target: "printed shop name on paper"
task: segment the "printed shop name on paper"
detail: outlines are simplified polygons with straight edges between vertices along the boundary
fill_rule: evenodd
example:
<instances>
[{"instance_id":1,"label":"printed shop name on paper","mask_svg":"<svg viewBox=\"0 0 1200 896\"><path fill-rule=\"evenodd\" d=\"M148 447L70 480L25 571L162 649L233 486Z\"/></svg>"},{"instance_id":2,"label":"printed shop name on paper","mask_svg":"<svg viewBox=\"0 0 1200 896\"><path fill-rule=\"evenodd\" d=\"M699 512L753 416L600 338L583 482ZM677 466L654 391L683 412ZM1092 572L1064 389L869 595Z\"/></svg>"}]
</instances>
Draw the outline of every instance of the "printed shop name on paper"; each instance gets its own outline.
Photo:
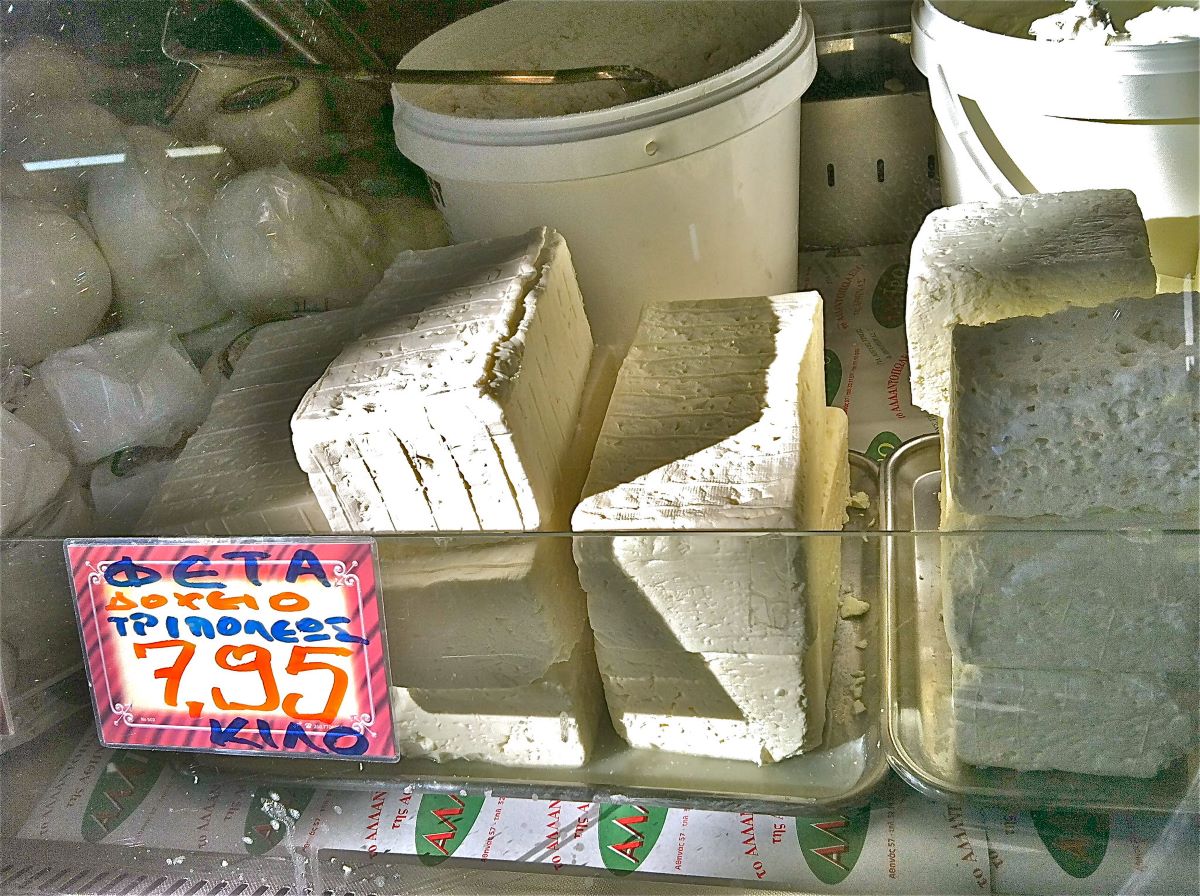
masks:
<instances>
[{"instance_id":1,"label":"printed shop name on paper","mask_svg":"<svg viewBox=\"0 0 1200 896\"><path fill-rule=\"evenodd\" d=\"M70 540L66 545L101 741L114 747L144 747L226 753L364 760L395 760L385 645L375 571L374 544L369 538L322 541Z\"/></svg>"}]
</instances>

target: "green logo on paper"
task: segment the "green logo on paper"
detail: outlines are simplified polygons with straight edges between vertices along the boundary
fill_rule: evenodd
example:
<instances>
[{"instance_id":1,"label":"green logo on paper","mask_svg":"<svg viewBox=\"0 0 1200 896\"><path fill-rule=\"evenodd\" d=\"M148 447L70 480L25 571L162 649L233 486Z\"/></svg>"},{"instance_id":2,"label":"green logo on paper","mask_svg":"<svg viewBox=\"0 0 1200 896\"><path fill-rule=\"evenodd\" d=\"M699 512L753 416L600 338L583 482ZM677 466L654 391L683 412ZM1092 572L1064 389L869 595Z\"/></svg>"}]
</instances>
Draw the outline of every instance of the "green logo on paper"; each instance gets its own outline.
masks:
<instances>
[{"instance_id":1,"label":"green logo on paper","mask_svg":"<svg viewBox=\"0 0 1200 896\"><path fill-rule=\"evenodd\" d=\"M116 751L94 788L82 821L82 835L87 842L98 843L112 833L129 818L150 792L166 765L166 759L160 754L130 751Z\"/></svg>"},{"instance_id":2,"label":"green logo on paper","mask_svg":"<svg viewBox=\"0 0 1200 896\"><path fill-rule=\"evenodd\" d=\"M1105 856L1109 840L1109 816L1095 813L1065 809L1032 810L1031 815L1035 829L1055 862L1070 876L1081 879L1089 877L1099 867Z\"/></svg>"},{"instance_id":3,"label":"green logo on paper","mask_svg":"<svg viewBox=\"0 0 1200 896\"><path fill-rule=\"evenodd\" d=\"M904 324L907 276L908 272L907 263L898 263L892 265L884 271L877 283L872 298L872 312L875 319L881 326L891 329L900 327Z\"/></svg>"},{"instance_id":4,"label":"green logo on paper","mask_svg":"<svg viewBox=\"0 0 1200 896\"><path fill-rule=\"evenodd\" d=\"M827 406L833 406L837 395L841 387L843 371L840 359L832 350L826 349L824 354L825 372L826 402Z\"/></svg>"},{"instance_id":5,"label":"green logo on paper","mask_svg":"<svg viewBox=\"0 0 1200 896\"><path fill-rule=\"evenodd\" d=\"M843 814L796 819L798 841L808 867L819 880L828 885L838 885L848 876L855 866L862 852L870 820L870 806L856 809Z\"/></svg>"},{"instance_id":6,"label":"green logo on paper","mask_svg":"<svg viewBox=\"0 0 1200 896\"><path fill-rule=\"evenodd\" d=\"M265 854L284 840L288 828L307 808L315 792L312 788L269 787L256 789L250 796L250 807L246 821L243 842L248 853L256 856Z\"/></svg>"},{"instance_id":7,"label":"green logo on paper","mask_svg":"<svg viewBox=\"0 0 1200 896\"><path fill-rule=\"evenodd\" d=\"M422 796L418 811L415 833L417 853L424 865L436 865L452 855L459 847L474 824L481 810L486 796L466 796L450 793L446 794L426 794Z\"/></svg>"},{"instance_id":8,"label":"green logo on paper","mask_svg":"<svg viewBox=\"0 0 1200 896\"><path fill-rule=\"evenodd\" d=\"M669 810L665 808L634 805L608 805L601 808L599 819L599 839L604 866L616 875L632 873L643 863L654 847L665 823Z\"/></svg>"},{"instance_id":9,"label":"green logo on paper","mask_svg":"<svg viewBox=\"0 0 1200 896\"><path fill-rule=\"evenodd\" d=\"M895 433L888 431L882 431L874 438L868 447L866 453L869 458L876 461L881 461L895 451L900 444L901 440Z\"/></svg>"}]
</instances>

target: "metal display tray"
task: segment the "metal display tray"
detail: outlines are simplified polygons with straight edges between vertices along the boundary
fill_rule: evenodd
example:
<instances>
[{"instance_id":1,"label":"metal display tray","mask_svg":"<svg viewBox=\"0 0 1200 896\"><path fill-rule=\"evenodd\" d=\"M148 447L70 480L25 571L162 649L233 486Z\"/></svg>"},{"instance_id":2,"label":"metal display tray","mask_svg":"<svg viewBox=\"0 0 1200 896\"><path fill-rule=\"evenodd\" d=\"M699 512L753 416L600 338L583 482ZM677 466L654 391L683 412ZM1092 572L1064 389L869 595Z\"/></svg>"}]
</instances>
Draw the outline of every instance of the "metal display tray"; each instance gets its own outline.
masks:
<instances>
[{"instance_id":1,"label":"metal display tray","mask_svg":"<svg viewBox=\"0 0 1200 896\"><path fill-rule=\"evenodd\" d=\"M425 759L404 759L393 765L343 763L293 759L275 761L266 772L259 759L181 754L177 763L193 768L214 766L224 773L247 778L266 778L278 783L322 781L350 788L367 788L384 781L402 781L432 792L482 793L499 792L508 796L586 800L636 800L643 803L729 811L798 814L864 803L889 770L884 746L883 611L874 605L863 615L837 620L824 745L811 752L769 765L631 748L618 737L605 717L592 759L583 768L510 768L474 761L433 762ZM838 539L842 546L842 592L873 603L880 592L879 561L878 512L878 466L864 456L851 451L851 489L871 498L867 509L849 508L850 519L843 534L778 534L784 537ZM854 712L856 698L865 705L865 711ZM685 538L703 533L669 533Z\"/></svg>"},{"instance_id":2,"label":"metal display tray","mask_svg":"<svg viewBox=\"0 0 1200 896\"><path fill-rule=\"evenodd\" d=\"M1059 807L1101 811L1122 810L1166 812L1200 810L1188 786L1200 773L1200 746L1149 779L976 767L963 762L957 757L951 703L952 657L944 626L941 587L940 485L940 436L930 435L906 442L885 460L881 475L881 515L885 536L884 572L886 623L887 748L890 762L903 779L922 793L944 799L970 798L1012 806ZM1103 537L1097 532L1098 548Z\"/></svg>"}]
</instances>

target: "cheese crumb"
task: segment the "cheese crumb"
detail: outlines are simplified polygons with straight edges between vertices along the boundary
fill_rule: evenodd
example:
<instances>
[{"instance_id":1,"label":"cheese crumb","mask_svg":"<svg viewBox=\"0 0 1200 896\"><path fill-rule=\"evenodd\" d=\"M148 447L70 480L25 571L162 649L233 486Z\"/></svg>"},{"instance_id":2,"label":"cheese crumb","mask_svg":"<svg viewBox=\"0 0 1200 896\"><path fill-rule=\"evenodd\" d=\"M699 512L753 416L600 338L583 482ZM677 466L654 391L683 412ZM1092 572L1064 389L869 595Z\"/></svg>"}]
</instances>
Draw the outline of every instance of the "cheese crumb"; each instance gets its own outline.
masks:
<instances>
[{"instance_id":1,"label":"cheese crumb","mask_svg":"<svg viewBox=\"0 0 1200 896\"><path fill-rule=\"evenodd\" d=\"M853 710L856 715L866 712L866 707L864 703L860 700L856 699L853 704Z\"/></svg>"},{"instance_id":2,"label":"cheese crumb","mask_svg":"<svg viewBox=\"0 0 1200 896\"><path fill-rule=\"evenodd\" d=\"M848 502L849 507L857 509L865 509L869 508L871 501L870 496L861 490L852 494Z\"/></svg>"},{"instance_id":3,"label":"cheese crumb","mask_svg":"<svg viewBox=\"0 0 1200 896\"><path fill-rule=\"evenodd\" d=\"M865 601L860 600L849 594L843 601L839 609L839 616L843 619L861 616L868 612L870 608L870 603Z\"/></svg>"},{"instance_id":4,"label":"cheese crumb","mask_svg":"<svg viewBox=\"0 0 1200 896\"><path fill-rule=\"evenodd\" d=\"M868 645L868 641L864 638L856 641L854 646L860 650L865 650Z\"/></svg>"}]
</instances>

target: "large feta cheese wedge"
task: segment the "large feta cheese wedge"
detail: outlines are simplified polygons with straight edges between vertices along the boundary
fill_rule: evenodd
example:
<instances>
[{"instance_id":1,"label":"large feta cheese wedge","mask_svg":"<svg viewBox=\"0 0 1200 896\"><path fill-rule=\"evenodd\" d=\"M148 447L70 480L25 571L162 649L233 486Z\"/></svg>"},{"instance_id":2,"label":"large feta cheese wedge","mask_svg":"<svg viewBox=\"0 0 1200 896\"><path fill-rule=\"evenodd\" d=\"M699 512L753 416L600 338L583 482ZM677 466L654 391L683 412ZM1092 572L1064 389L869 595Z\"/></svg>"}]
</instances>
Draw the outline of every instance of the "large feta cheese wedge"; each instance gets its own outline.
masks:
<instances>
[{"instance_id":1,"label":"large feta cheese wedge","mask_svg":"<svg viewBox=\"0 0 1200 896\"><path fill-rule=\"evenodd\" d=\"M648 308L620 373L596 447L583 498L571 519L575 532L611 529L791 529L820 526L822 472L815 461L824 416L811 382L821 374L820 298L813 293L784 297L669 303ZM632 647L674 646L693 651L740 652L791 652L804 641L803 558L800 540L767 533L700 536L652 535L622 537L578 536L574 547L594 629L611 643ZM815 486L809 502L801 498L809 482Z\"/></svg>"},{"instance_id":2,"label":"large feta cheese wedge","mask_svg":"<svg viewBox=\"0 0 1200 896\"><path fill-rule=\"evenodd\" d=\"M1194 535L1157 531L1060 531L1068 522L1043 520L1036 525L1041 531L990 531L949 535L942 538L943 612L948 640L956 658L968 663L1007 668L1101 670L1108 672L1193 673L1200 667L1200 603L1197 599L1197 584L1200 580L1200 555ZM1188 522L1159 520L1156 527L1188 529Z\"/></svg>"},{"instance_id":3,"label":"large feta cheese wedge","mask_svg":"<svg viewBox=\"0 0 1200 896\"><path fill-rule=\"evenodd\" d=\"M955 667L953 700L955 745L959 757L970 764L1029 770L1055 770L1090 774L1149 777L1196 745L1197 733L1195 701L1175 693L1163 677L1092 671L1055 672L1051 671L994 669L965 665Z\"/></svg>"},{"instance_id":4,"label":"large feta cheese wedge","mask_svg":"<svg viewBox=\"0 0 1200 896\"><path fill-rule=\"evenodd\" d=\"M593 345L566 243L558 233L541 227L521 236L401 254L363 305L364 335L346 348L300 403L291 425L296 454L331 521L342 518L358 531L437 530L525 530L562 524L556 495L564 457L573 435Z\"/></svg>"},{"instance_id":5,"label":"large feta cheese wedge","mask_svg":"<svg viewBox=\"0 0 1200 896\"><path fill-rule=\"evenodd\" d=\"M43 437L8 410L0 407L0 534L9 535L48 506L66 481L70 472L70 462L52 447Z\"/></svg>"},{"instance_id":6,"label":"large feta cheese wedge","mask_svg":"<svg viewBox=\"0 0 1200 896\"><path fill-rule=\"evenodd\" d=\"M354 310L313 315L260 327L239 359L228 384L214 402L208 418L188 443L138 525L145 534L211 535L297 534L329 532L329 527L306 476L297 464L290 442L290 418L303 394L357 330Z\"/></svg>"},{"instance_id":7,"label":"large feta cheese wedge","mask_svg":"<svg viewBox=\"0 0 1200 896\"><path fill-rule=\"evenodd\" d=\"M619 733L634 746L760 762L778 761L820 741L832 661L832 647L841 569L841 537L836 535L777 536L804 543L806 567L792 573L804 576L807 600L792 637L760 639L731 638L739 652L726 653L680 650L681 642L696 644L687 627L681 627L682 637L662 628L663 609L642 606L630 614L620 601L607 598L628 593L616 586L616 576L593 590L588 611L597 633L597 651L610 714ZM837 530L845 520L849 481L846 415L839 409L827 408L819 462L827 477L824 487L822 529ZM719 546L736 547L736 536L673 535L686 556L712 574L707 556L720 554ZM761 582L753 559L741 582L713 572L717 592L724 585L727 594ZM672 618L688 618L687 600L677 603ZM637 544L638 535L611 539L618 544ZM666 558L660 555L645 565L650 569ZM741 540L777 537L746 534ZM746 563L743 555L732 562ZM719 604L712 615L720 617Z\"/></svg>"},{"instance_id":8,"label":"large feta cheese wedge","mask_svg":"<svg viewBox=\"0 0 1200 896\"><path fill-rule=\"evenodd\" d=\"M963 513L1021 518L1048 515L1073 518L1097 510L1195 516L1200 506L1200 373L1193 336L1200 309L1195 293L1116 301L1093 308L1071 308L1041 317L1019 317L981 326L957 328L953 338L952 400L946 426L946 486L955 506Z\"/></svg>"},{"instance_id":9,"label":"large feta cheese wedge","mask_svg":"<svg viewBox=\"0 0 1200 896\"><path fill-rule=\"evenodd\" d=\"M1119 298L1154 295L1156 282L1144 219L1133 194L1126 190L1092 190L1075 192L1033 195L979 203L968 203L934 211L926 219L914 242L909 270L906 320L914 404L943 418L948 414L950 398L950 338L955 326L984 324L1018 316L1039 316L1071 306L1091 307Z\"/></svg>"},{"instance_id":10,"label":"large feta cheese wedge","mask_svg":"<svg viewBox=\"0 0 1200 896\"><path fill-rule=\"evenodd\" d=\"M566 661L586 634L586 610L568 538L522 539L499 543L428 544L426 540L381 539L378 543L384 611L393 684L407 688L448 689L500 688L527 685L543 677L552 665Z\"/></svg>"},{"instance_id":11,"label":"large feta cheese wedge","mask_svg":"<svg viewBox=\"0 0 1200 896\"><path fill-rule=\"evenodd\" d=\"M430 690L392 687L392 701L398 747L405 757L425 757L438 761L468 759L510 766L546 766L579 767L587 761L596 733L603 702L591 641L584 639L569 660L552 666L540 680L518 687L491 686L472 689Z\"/></svg>"},{"instance_id":12,"label":"large feta cheese wedge","mask_svg":"<svg viewBox=\"0 0 1200 896\"><path fill-rule=\"evenodd\" d=\"M699 534L587 535L589 529L839 529L843 520L848 487L844 414L823 408L820 297L810 293L779 297L668 303L647 308L620 374L599 437L583 499L572 519L581 582L588 593L589 617L605 650L618 648L636 669L633 654L644 653L646 669L674 654L684 670L706 667L700 656L773 656L797 670L789 693L808 692L811 724L806 726L804 701L790 703L789 725L801 733L771 735L753 726L690 742L689 752L772 761L800 750L804 738L819 739L830 653L822 641L832 638L840 541L764 532ZM614 719L625 719L624 700L632 676L626 671L607 693ZM679 738L660 727L659 748L672 749ZM673 710L665 703L657 714L665 719ZM763 693L779 690L764 680ZM650 710L639 704L638 718Z\"/></svg>"}]
</instances>

